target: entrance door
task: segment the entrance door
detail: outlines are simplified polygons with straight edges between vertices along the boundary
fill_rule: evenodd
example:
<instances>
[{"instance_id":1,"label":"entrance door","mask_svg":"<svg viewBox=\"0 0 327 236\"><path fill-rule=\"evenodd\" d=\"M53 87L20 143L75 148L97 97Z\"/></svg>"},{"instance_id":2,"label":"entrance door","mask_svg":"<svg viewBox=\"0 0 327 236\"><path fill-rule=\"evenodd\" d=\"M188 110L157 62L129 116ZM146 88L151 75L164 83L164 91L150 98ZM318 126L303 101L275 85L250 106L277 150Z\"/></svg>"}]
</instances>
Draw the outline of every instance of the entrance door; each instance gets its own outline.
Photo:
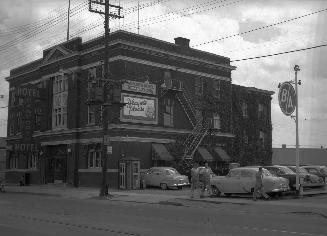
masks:
<instances>
[{"instance_id":1,"label":"entrance door","mask_svg":"<svg viewBox=\"0 0 327 236\"><path fill-rule=\"evenodd\" d=\"M133 161L132 164L132 189L139 189L140 187L140 161Z\"/></svg>"},{"instance_id":2,"label":"entrance door","mask_svg":"<svg viewBox=\"0 0 327 236\"><path fill-rule=\"evenodd\" d=\"M59 158L54 160L54 182L57 183L61 183L66 182L66 158Z\"/></svg>"},{"instance_id":3,"label":"entrance door","mask_svg":"<svg viewBox=\"0 0 327 236\"><path fill-rule=\"evenodd\" d=\"M122 189L126 189L126 163L124 162L120 162L119 165L119 188Z\"/></svg>"}]
</instances>

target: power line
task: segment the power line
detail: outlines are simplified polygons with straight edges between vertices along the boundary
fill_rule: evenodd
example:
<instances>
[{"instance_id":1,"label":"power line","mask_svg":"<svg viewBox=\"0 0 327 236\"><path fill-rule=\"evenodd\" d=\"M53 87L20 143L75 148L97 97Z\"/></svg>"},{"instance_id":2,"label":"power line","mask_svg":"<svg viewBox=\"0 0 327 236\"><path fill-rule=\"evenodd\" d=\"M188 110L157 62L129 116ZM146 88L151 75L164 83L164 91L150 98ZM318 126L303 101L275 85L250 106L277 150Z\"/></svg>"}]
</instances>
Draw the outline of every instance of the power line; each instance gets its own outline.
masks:
<instances>
[{"instance_id":1,"label":"power line","mask_svg":"<svg viewBox=\"0 0 327 236\"><path fill-rule=\"evenodd\" d=\"M241 59L233 60L229 61L231 62L245 61L248 60L257 59L267 57L275 56L285 54L296 52L308 50L317 48L327 46L327 44L323 44L321 45L314 46L306 48L305 48L294 50L287 51L271 54L259 56L247 58Z\"/></svg>"},{"instance_id":2,"label":"power line","mask_svg":"<svg viewBox=\"0 0 327 236\"><path fill-rule=\"evenodd\" d=\"M197 47L203 45L220 41L234 37L249 33L260 30L268 28L274 26L289 22L303 18L309 16L320 13L326 11L327 11L327 8L326 8L324 9L323 9L310 13L297 17L271 24L256 28L246 31L242 32L232 35L227 36L220 38L208 41L194 45L194 47Z\"/></svg>"}]
</instances>

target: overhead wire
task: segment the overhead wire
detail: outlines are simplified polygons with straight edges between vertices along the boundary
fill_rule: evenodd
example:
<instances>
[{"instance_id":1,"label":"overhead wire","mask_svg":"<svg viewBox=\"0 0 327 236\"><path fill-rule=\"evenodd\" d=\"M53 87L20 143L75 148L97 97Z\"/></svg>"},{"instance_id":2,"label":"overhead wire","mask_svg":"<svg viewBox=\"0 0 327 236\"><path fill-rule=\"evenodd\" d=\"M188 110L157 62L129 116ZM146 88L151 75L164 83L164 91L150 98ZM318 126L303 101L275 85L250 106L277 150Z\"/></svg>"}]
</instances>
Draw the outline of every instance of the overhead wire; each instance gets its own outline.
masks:
<instances>
[{"instance_id":1,"label":"overhead wire","mask_svg":"<svg viewBox=\"0 0 327 236\"><path fill-rule=\"evenodd\" d=\"M217 42L234 37L249 33L260 30L275 26L289 22L293 21L316 14L327 11L327 8L326 8L324 9L323 9L313 12L300 16L285 20L274 23L260 27L259 27L246 31L231 35L222 37L220 38L204 42L194 45L192 46L196 47L211 43Z\"/></svg>"},{"instance_id":2,"label":"overhead wire","mask_svg":"<svg viewBox=\"0 0 327 236\"><path fill-rule=\"evenodd\" d=\"M264 55L252 57L240 59L232 60L229 62L236 62L250 60L262 58L275 56L280 55L292 53L296 52L309 50L318 48L327 46L327 42L326 44L323 44L310 47L299 49L287 51L276 53Z\"/></svg>"}]
</instances>

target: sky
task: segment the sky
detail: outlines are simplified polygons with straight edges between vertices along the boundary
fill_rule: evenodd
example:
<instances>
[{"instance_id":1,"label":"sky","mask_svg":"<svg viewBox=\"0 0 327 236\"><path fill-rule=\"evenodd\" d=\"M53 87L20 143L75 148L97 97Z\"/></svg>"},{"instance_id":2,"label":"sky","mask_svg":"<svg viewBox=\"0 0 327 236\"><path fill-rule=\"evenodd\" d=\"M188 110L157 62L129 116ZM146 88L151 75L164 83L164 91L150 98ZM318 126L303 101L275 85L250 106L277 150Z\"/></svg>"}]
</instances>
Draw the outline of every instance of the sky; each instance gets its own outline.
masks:
<instances>
[{"instance_id":1,"label":"sky","mask_svg":"<svg viewBox=\"0 0 327 236\"><path fill-rule=\"evenodd\" d=\"M302 82L298 89L299 101L299 137L300 147L313 148L327 147L327 46L315 47L327 44L327 30L325 26L327 22L327 1L323 0L164 0L139 0L139 15L137 9L138 1L120 0L111 0L110 3L122 6L124 18L109 21L111 32L121 29L174 43L174 37L184 37L190 39L190 47L231 58L233 66L238 67L232 73L232 80L234 84L259 88L275 92L272 98L273 147L280 147L283 143L290 147L295 147L295 121L290 117L283 114L278 103L278 83L294 80L294 66L299 65L298 79ZM68 0L13 0L9 1L0 1L0 95L5 95L0 100L0 136L7 136L8 83L5 79L9 74L11 69L40 58L44 49L59 43L65 41L67 32L67 14ZM103 17L99 14L88 12L87 0L71 0L70 38L79 36L86 41L103 34ZM250 58L286 52L300 50L301 51L254 59L240 60ZM315 49L301 50L312 47Z\"/></svg>"}]
</instances>

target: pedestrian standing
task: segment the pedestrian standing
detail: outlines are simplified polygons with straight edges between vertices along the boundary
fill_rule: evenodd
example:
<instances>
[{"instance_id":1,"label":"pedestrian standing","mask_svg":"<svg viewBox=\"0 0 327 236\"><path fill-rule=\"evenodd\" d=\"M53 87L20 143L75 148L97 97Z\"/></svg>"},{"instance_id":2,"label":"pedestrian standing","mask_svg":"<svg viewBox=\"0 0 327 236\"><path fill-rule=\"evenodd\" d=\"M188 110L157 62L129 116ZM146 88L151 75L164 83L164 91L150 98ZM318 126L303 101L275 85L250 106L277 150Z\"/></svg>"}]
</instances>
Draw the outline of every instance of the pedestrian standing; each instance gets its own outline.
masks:
<instances>
[{"instance_id":1,"label":"pedestrian standing","mask_svg":"<svg viewBox=\"0 0 327 236\"><path fill-rule=\"evenodd\" d=\"M2 178L0 180L0 192L3 192L4 194L5 190L5 180L6 179Z\"/></svg>"},{"instance_id":2,"label":"pedestrian standing","mask_svg":"<svg viewBox=\"0 0 327 236\"><path fill-rule=\"evenodd\" d=\"M200 196L201 198L204 197L204 191L206 190L208 191L210 196L212 195L210 180L211 180L211 170L207 162L205 164L205 168L203 170L203 184L201 192L201 196Z\"/></svg>"},{"instance_id":3,"label":"pedestrian standing","mask_svg":"<svg viewBox=\"0 0 327 236\"><path fill-rule=\"evenodd\" d=\"M255 176L256 181L253 193L253 200L256 201L257 199L257 195L258 193L266 199L269 199L269 196L264 192L263 187L263 171L262 167L259 167L259 169Z\"/></svg>"},{"instance_id":4,"label":"pedestrian standing","mask_svg":"<svg viewBox=\"0 0 327 236\"><path fill-rule=\"evenodd\" d=\"M194 191L198 189L199 185L199 173L198 164L196 161L193 165L193 168L191 170L191 198L195 197L194 196Z\"/></svg>"}]
</instances>

